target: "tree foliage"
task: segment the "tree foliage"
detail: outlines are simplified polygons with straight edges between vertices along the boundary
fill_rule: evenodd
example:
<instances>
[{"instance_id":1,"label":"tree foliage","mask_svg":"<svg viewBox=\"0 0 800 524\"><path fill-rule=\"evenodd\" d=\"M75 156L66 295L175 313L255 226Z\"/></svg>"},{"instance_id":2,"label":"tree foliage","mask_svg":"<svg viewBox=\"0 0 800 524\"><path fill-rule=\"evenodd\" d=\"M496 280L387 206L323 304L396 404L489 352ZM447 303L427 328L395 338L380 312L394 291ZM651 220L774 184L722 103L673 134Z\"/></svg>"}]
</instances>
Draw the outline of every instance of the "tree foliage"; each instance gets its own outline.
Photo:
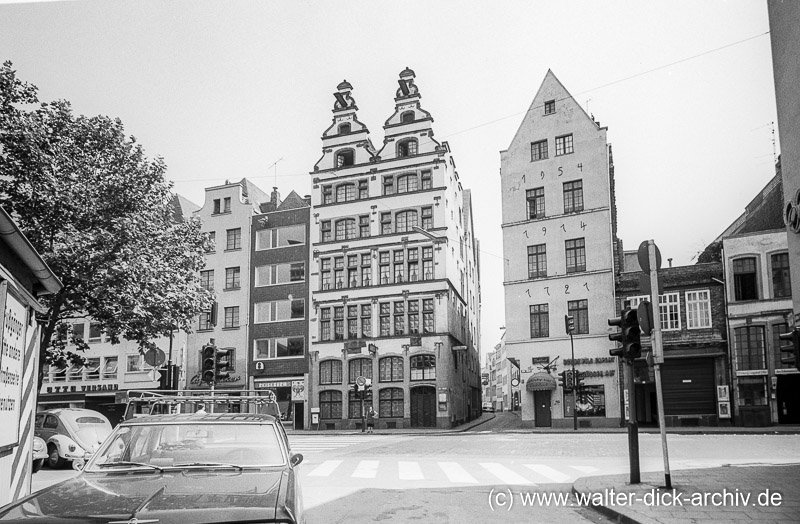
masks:
<instances>
[{"instance_id":1,"label":"tree foliage","mask_svg":"<svg viewBox=\"0 0 800 524\"><path fill-rule=\"evenodd\" d=\"M67 100L39 104L36 87L19 80L9 61L0 68L0 205L9 213L63 284L60 293L43 299L50 311L43 330L41 362L61 366L82 361L81 355L66 350L72 320L88 317L97 322L114 344L123 339L137 341L143 350L154 346L153 340L176 329L191 330L191 319L210 308L212 295L200 286L199 276L208 242L197 219L176 219L171 183L165 180L166 167L162 158L148 159L135 138L126 136L121 120L100 116L76 116ZM78 347L85 347L81 340L75 340Z\"/></svg>"}]
</instances>

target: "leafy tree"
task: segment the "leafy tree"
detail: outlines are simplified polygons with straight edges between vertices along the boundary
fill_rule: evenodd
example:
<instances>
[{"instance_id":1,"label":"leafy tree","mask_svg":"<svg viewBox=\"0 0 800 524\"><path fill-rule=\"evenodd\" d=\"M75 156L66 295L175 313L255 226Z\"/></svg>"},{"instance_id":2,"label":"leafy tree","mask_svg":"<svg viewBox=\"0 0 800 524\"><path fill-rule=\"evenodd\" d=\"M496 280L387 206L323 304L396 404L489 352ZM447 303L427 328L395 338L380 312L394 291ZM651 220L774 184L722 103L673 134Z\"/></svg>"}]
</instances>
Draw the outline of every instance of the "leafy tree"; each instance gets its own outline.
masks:
<instances>
[{"instance_id":1,"label":"leafy tree","mask_svg":"<svg viewBox=\"0 0 800 524\"><path fill-rule=\"evenodd\" d=\"M119 343L122 338L138 342L142 351L154 347L153 340L179 328L190 332L192 318L211 307L212 295L201 287L199 279L208 240L201 231L199 220L176 218L171 185L165 179L166 163L160 158L149 160L135 138L126 136L121 120L104 117L75 116L67 100L39 104L36 87L18 80L10 62L5 62L0 70L0 201L63 284L60 293L42 299L50 311L44 324L40 352L42 365L83 364L82 355L66 350L72 321L88 317L99 324L113 343ZM78 350L87 348L83 340L75 339Z\"/></svg>"}]
</instances>

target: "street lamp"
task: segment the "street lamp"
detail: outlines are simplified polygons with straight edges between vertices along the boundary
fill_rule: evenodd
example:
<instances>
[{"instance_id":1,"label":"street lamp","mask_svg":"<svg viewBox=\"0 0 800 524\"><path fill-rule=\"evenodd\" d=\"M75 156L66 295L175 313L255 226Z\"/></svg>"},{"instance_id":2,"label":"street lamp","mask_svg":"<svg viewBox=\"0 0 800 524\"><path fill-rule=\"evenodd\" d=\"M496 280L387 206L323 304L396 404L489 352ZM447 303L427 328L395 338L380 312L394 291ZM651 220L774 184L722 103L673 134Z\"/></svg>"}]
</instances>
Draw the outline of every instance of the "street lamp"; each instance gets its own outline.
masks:
<instances>
[{"instance_id":1,"label":"street lamp","mask_svg":"<svg viewBox=\"0 0 800 524\"><path fill-rule=\"evenodd\" d=\"M447 237L441 237L434 235L425 229L418 226L412 226L412 229L416 232L420 233L436 242L443 242L447 243Z\"/></svg>"}]
</instances>

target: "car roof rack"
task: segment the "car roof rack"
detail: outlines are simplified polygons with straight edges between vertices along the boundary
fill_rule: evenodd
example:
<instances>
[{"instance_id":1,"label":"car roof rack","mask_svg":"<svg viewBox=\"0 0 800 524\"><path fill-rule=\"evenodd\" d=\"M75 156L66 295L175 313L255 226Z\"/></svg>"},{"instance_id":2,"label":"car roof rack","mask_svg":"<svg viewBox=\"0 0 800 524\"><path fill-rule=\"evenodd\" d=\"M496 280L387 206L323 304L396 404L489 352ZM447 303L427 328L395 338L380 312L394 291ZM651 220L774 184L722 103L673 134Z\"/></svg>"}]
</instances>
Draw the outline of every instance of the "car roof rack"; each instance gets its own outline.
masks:
<instances>
[{"instance_id":1,"label":"car roof rack","mask_svg":"<svg viewBox=\"0 0 800 524\"><path fill-rule=\"evenodd\" d=\"M125 395L126 399L126 407L123 419L127 420L133 418L142 406L147 406L147 414L161 414L174 413L176 408L181 412L197 409L201 404L204 408L207 404L213 412L217 406L222 407L238 406L239 412L246 413L258 413L259 409L267 414L280 418L280 409L278 405L276 395L271 390L247 390L223 391L190 389L192 390L127 390Z\"/></svg>"}]
</instances>

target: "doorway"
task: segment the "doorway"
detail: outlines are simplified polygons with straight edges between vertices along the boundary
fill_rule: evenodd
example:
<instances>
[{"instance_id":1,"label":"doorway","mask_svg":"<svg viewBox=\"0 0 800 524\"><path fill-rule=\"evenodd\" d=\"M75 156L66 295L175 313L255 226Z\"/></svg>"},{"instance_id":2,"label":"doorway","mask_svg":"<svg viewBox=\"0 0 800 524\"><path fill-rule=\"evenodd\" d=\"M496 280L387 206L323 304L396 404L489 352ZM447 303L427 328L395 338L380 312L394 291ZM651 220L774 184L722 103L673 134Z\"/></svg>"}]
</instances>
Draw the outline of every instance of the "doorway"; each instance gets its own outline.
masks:
<instances>
[{"instance_id":1,"label":"doorway","mask_svg":"<svg viewBox=\"0 0 800 524\"><path fill-rule=\"evenodd\" d=\"M435 388L431 387L421 386L410 389L411 411L411 418L410 422L412 427L436 427L436 403Z\"/></svg>"},{"instance_id":2,"label":"doorway","mask_svg":"<svg viewBox=\"0 0 800 524\"><path fill-rule=\"evenodd\" d=\"M293 411L294 417L294 430L300 430L304 429L304 402L295 402Z\"/></svg>"},{"instance_id":3,"label":"doorway","mask_svg":"<svg viewBox=\"0 0 800 524\"><path fill-rule=\"evenodd\" d=\"M538 390L534 392L535 418L535 427L552 427L551 408L551 390Z\"/></svg>"},{"instance_id":4,"label":"doorway","mask_svg":"<svg viewBox=\"0 0 800 524\"><path fill-rule=\"evenodd\" d=\"M777 376L776 398L778 411L778 424L800 424L800 374L783 374Z\"/></svg>"}]
</instances>

